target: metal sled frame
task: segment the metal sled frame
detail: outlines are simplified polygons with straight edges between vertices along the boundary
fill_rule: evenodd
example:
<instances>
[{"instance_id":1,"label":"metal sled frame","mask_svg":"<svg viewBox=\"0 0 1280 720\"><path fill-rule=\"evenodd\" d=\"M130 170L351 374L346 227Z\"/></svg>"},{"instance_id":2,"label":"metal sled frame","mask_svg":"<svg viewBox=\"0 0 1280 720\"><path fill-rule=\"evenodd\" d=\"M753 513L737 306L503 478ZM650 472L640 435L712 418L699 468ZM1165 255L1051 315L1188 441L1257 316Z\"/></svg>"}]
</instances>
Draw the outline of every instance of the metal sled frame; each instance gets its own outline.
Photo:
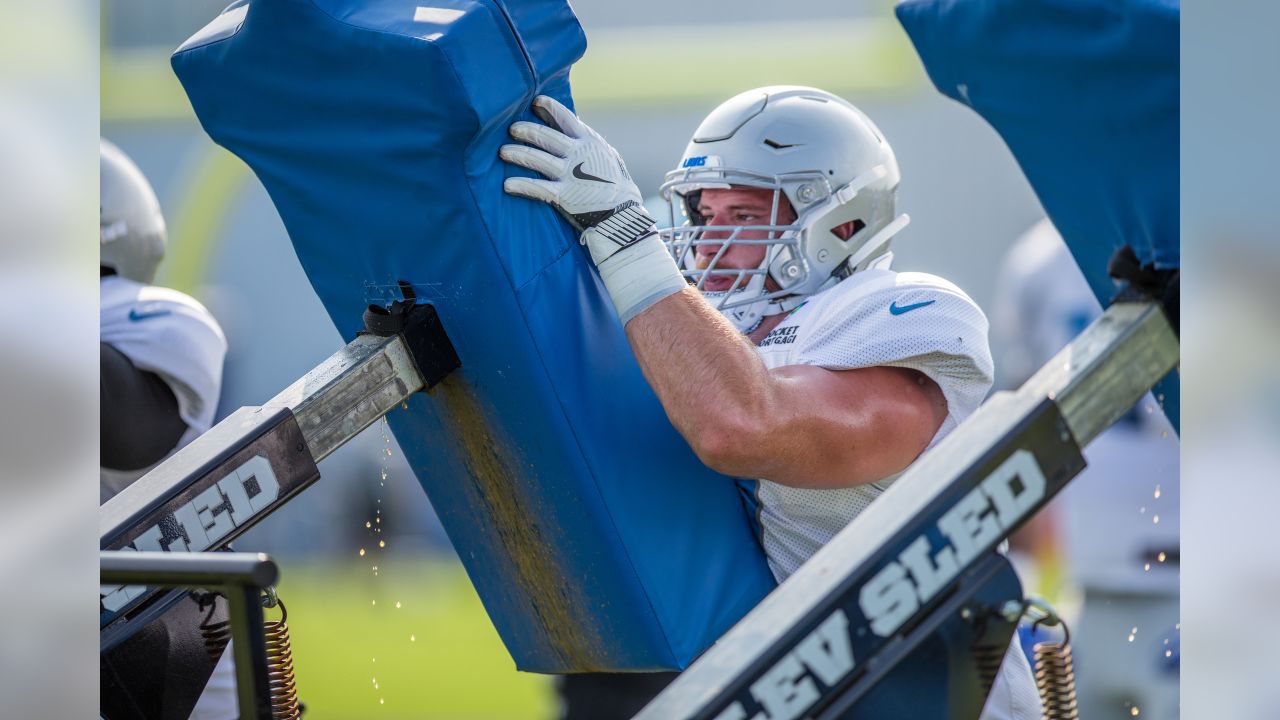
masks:
<instances>
[{"instance_id":1,"label":"metal sled frame","mask_svg":"<svg viewBox=\"0 0 1280 720\"><path fill-rule=\"evenodd\" d=\"M902 477L881 498L732 629L640 714L640 718L776 719L782 717L840 717L920 642L942 617L956 612L965 619L975 612L966 599L980 588L992 548L1038 509L1084 467L1079 449L1115 421L1178 363L1178 339L1159 305L1149 302L1118 302L1015 393L999 393ZM360 336L265 405L240 409L99 509L101 550L215 550L223 547L319 478L316 463L416 392L438 382L459 363L430 306L421 306L431 332L407 332L399 325L386 334ZM105 651L162 613L182 592L125 584L102 587L101 646ZM902 560L924 539L940 580L931 588L912 586L916 607L890 601L903 587ZM997 522L997 532L978 532L964 548L948 547L941 526L955 527L958 517L974 528ZM164 584L160 576L104 574L103 582ZM763 686L792 692L786 707L761 701ZM831 657L847 649L849 663L815 663L813 657Z\"/></svg>"},{"instance_id":2,"label":"metal sled frame","mask_svg":"<svg viewBox=\"0 0 1280 720\"><path fill-rule=\"evenodd\" d=\"M638 720L704 719L709 720L775 720L800 717L839 718L925 636L919 628L939 621L938 615L956 613L967 620L975 611L963 602L964 579L978 569L998 542L1023 523L1085 466L1079 450L1129 410L1153 385L1178 365L1179 341L1161 306L1152 302L1117 302L1017 391L999 393L895 482L881 497L726 634L637 716ZM928 558L928 581L902 570L913 558L918 568L921 554Z\"/></svg>"},{"instance_id":3,"label":"metal sled frame","mask_svg":"<svg viewBox=\"0 0 1280 720\"><path fill-rule=\"evenodd\" d=\"M276 584L279 574L276 564L267 555L251 553L211 553L115 552L106 551L100 554L100 578L102 583L124 583L145 582L151 585L187 589L203 588L221 592L228 599L235 665L238 701L241 719L268 718L272 716L267 652L260 595L263 590Z\"/></svg>"},{"instance_id":4,"label":"metal sled frame","mask_svg":"<svg viewBox=\"0 0 1280 720\"><path fill-rule=\"evenodd\" d=\"M461 364L431 305L415 305L411 289L405 288L406 300L365 312L368 330L262 406L241 408L104 504L99 511L100 551L197 552L219 550L320 478L317 463L416 392L431 388ZM162 614L183 593L135 585L103 585L100 598L100 649L105 652Z\"/></svg>"}]
</instances>

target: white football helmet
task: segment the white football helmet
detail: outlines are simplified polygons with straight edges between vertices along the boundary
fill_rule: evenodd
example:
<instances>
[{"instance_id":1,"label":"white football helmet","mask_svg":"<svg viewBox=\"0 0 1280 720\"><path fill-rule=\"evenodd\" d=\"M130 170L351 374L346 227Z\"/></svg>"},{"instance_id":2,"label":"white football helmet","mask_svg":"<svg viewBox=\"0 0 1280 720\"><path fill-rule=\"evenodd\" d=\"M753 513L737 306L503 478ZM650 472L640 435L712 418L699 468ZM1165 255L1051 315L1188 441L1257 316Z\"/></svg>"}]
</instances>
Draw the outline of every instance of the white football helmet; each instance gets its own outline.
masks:
<instances>
[{"instance_id":1,"label":"white football helmet","mask_svg":"<svg viewBox=\"0 0 1280 720\"><path fill-rule=\"evenodd\" d=\"M703 293L742 333L750 332L767 316L791 310L808 297L857 271L890 261L889 240L909 222L908 216L896 214L896 191L901 175L892 149L872 121L849 102L824 91L801 86L770 86L738 94L712 111L696 130L677 169L668 173L660 190L669 206L671 227L660 233L688 280L702 290L708 275L727 275L735 278L728 291ZM767 225L735 226L708 226L697 211L701 190L732 187L766 188L774 191L772 218ZM717 263L733 243L768 246L762 264L754 269L718 268ZM707 268L697 268L694 250L699 246L718 247ZM776 222L783 199L795 210L796 220L785 226ZM740 239L744 231L767 231L767 240ZM844 240L833 231L852 222L854 231Z\"/></svg>"},{"instance_id":2,"label":"white football helmet","mask_svg":"<svg viewBox=\"0 0 1280 720\"><path fill-rule=\"evenodd\" d=\"M116 146L101 138L100 161L100 265L126 278L146 284L153 282L157 267L164 255L167 237L165 222L154 190L136 164Z\"/></svg>"}]
</instances>

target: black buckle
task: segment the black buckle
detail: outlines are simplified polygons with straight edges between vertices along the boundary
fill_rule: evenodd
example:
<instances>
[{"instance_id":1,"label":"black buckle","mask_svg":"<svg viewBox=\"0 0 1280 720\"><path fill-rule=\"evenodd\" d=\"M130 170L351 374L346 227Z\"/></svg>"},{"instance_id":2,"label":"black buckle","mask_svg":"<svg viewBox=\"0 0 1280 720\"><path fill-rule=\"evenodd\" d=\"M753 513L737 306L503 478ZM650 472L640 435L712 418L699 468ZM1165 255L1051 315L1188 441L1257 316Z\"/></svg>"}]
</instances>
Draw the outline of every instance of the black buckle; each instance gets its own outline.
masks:
<instances>
[{"instance_id":1,"label":"black buckle","mask_svg":"<svg viewBox=\"0 0 1280 720\"><path fill-rule=\"evenodd\" d=\"M1131 246L1127 244L1115 251L1108 264L1108 275L1124 284L1112 302L1142 300L1160 303L1174 332L1180 335L1179 326L1180 270L1176 268L1168 269L1156 269L1153 264L1141 264Z\"/></svg>"},{"instance_id":2,"label":"black buckle","mask_svg":"<svg viewBox=\"0 0 1280 720\"><path fill-rule=\"evenodd\" d=\"M451 372L460 367L461 363L453 344L445 331L435 308L430 303L417 304L415 291L408 281L398 280L403 299L392 302L388 307L370 304L363 314L365 329L357 334L369 334L382 337L400 335L424 381L424 390L429 390L440 382Z\"/></svg>"}]
</instances>

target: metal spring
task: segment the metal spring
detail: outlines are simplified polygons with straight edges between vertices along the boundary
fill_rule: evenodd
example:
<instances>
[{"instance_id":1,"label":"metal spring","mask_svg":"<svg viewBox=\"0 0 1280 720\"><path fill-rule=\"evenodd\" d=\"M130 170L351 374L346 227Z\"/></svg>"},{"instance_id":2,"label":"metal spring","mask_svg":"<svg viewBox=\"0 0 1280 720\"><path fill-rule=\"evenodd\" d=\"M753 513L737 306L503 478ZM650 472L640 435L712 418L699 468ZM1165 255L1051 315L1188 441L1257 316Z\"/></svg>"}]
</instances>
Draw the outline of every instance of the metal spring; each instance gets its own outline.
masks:
<instances>
[{"instance_id":1,"label":"metal spring","mask_svg":"<svg viewBox=\"0 0 1280 720\"><path fill-rule=\"evenodd\" d=\"M287 611L283 602L278 601L282 617L277 621L264 621L272 713L273 718L283 718L289 720L295 720L301 717L301 708L298 698L293 666L289 630L286 622Z\"/></svg>"},{"instance_id":2,"label":"metal spring","mask_svg":"<svg viewBox=\"0 0 1280 720\"><path fill-rule=\"evenodd\" d=\"M1078 716L1073 666L1069 639L1062 642L1043 642L1035 644L1034 649L1036 669L1036 682L1044 707L1044 720L1077 720Z\"/></svg>"},{"instance_id":3,"label":"metal spring","mask_svg":"<svg viewBox=\"0 0 1280 720\"><path fill-rule=\"evenodd\" d=\"M979 680L982 686L984 695L989 695L1000 670L1007 648L996 644L980 644L973 644L971 649Z\"/></svg>"},{"instance_id":4,"label":"metal spring","mask_svg":"<svg viewBox=\"0 0 1280 720\"><path fill-rule=\"evenodd\" d=\"M278 605L281 611L281 619L274 621L265 621L263 625L267 659L267 667L272 717L287 720L296 720L301 717L302 707L298 699L292 659L291 644L287 622L287 610L283 602L270 593L266 601L268 607ZM231 638L231 626L229 621L212 622L214 608L213 604L200 627L207 650L215 660L222 654Z\"/></svg>"},{"instance_id":5,"label":"metal spring","mask_svg":"<svg viewBox=\"0 0 1280 720\"><path fill-rule=\"evenodd\" d=\"M212 618L217 608L216 601L218 596L211 593L202 597L198 600L202 606L207 604L209 608L204 620L201 624L200 628L206 649L212 659L218 661L230 640L232 635L229 621L213 622Z\"/></svg>"}]
</instances>

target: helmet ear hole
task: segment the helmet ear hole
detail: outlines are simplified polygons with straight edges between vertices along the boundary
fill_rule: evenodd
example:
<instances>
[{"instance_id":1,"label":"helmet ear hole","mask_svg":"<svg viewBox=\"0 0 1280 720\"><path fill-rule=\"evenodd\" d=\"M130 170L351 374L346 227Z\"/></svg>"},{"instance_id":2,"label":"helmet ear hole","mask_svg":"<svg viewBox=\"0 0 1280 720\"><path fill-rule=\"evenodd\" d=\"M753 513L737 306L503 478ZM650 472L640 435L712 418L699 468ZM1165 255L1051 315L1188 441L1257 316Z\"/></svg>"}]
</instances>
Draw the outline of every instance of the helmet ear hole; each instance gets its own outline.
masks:
<instances>
[{"instance_id":1,"label":"helmet ear hole","mask_svg":"<svg viewBox=\"0 0 1280 720\"><path fill-rule=\"evenodd\" d=\"M860 219L855 219L831 228L830 232L843 241L847 241L867 225Z\"/></svg>"}]
</instances>

